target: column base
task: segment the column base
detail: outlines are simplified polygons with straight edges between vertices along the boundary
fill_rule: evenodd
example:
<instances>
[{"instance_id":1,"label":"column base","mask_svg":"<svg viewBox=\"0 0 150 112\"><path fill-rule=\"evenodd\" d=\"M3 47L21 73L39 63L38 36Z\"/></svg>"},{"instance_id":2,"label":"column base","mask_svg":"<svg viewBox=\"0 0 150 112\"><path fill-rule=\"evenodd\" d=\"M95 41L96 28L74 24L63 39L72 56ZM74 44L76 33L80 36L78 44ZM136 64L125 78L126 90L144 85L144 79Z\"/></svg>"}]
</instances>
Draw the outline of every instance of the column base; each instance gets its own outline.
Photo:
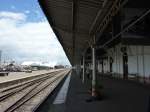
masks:
<instances>
[{"instance_id":1,"label":"column base","mask_svg":"<svg viewBox=\"0 0 150 112\"><path fill-rule=\"evenodd\" d=\"M90 98L86 99L86 103L87 102L100 101L103 99L102 96L91 96Z\"/></svg>"},{"instance_id":2,"label":"column base","mask_svg":"<svg viewBox=\"0 0 150 112\"><path fill-rule=\"evenodd\" d=\"M101 101L103 98L101 92L96 90L94 91L89 90L89 92L92 96L88 99L87 98L86 102L98 101Z\"/></svg>"}]
</instances>

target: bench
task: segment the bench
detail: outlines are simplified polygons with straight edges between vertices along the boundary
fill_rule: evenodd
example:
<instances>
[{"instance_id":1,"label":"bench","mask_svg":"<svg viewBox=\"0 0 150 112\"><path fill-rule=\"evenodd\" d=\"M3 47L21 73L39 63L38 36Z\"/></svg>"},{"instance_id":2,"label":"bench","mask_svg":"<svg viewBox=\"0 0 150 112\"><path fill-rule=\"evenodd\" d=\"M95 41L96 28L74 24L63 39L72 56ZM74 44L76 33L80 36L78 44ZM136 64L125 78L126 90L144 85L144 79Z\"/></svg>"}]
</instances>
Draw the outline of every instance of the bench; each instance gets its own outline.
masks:
<instances>
[{"instance_id":1,"label":"bench","mask_svg":"<svg viewBox=\"0 0 150 112\"><path fill-rule=\"evenodd\" d=\"M137 79L138 78L138 74L136 73L130 73L129 75L128 73L128 78L131 79Z\"/></svg>"}]
</instances>

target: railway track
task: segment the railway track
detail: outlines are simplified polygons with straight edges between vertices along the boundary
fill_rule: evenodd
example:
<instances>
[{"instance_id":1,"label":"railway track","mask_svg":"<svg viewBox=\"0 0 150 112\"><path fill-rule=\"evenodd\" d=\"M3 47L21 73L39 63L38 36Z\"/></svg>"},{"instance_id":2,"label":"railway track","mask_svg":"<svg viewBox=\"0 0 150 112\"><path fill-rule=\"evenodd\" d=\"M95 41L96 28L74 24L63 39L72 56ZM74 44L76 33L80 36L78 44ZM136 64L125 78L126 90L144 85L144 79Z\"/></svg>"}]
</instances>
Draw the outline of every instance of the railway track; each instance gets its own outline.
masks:
<instances>
[{"instance_id":1,"label":"railway track","mask_svg":"<svg viewBox=\"0 0 150 112\"><path fill-rule=\"evenodd\" d=\"M31 80L29 81L24 82L20 84L11 86L11 87L4 88L0 90L0 112L32 112L36 110L36 109L44 100L55 88L59 83L69 72L69 70L62 70L60 71L54 72Z\"/></svg>"},{"instance_id":2,"label":"railway track","mask_svg":"<svg viewBox=\"0 0 150 112\"><path fill-rule=\"evenodd\" d=\"M55 72L51 72L53 73L46 74L42 76L34 78L31 80L24 81L19 83L20 84L15 84L9 87L3 88L4 89L0 89L0 101L4 99L3 98L7 96L8 94L10 97L10 94L16 93L16 92L29 86L33 84L48 78L51 77L56 74L62 71L57 71Z\"/></svg>"}]
</instances>

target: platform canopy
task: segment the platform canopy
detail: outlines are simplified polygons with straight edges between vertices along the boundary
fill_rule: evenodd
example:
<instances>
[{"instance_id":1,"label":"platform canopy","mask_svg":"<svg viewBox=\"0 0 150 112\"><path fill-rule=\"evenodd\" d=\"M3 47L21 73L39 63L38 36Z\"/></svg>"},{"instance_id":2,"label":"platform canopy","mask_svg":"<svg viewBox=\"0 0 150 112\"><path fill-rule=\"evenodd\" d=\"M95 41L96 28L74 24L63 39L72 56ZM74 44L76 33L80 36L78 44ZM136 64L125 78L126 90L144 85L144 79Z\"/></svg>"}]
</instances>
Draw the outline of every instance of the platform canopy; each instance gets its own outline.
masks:
<instances>
[{"instance_id":1,"label":"platform canopy","mask_svg":"<svg viewBox=\"0 0 150 112\"><path fill-rule=\"evenodd\" d=\"M86 49L91 45L92 39L99 27L99 26L109 10L112 6L112 5L115 0L39 0L40 5L42 8L52 28L58 39L63 47L64 50L72 65L79 63L80 60Z\"/></svg>"}]
</instances>

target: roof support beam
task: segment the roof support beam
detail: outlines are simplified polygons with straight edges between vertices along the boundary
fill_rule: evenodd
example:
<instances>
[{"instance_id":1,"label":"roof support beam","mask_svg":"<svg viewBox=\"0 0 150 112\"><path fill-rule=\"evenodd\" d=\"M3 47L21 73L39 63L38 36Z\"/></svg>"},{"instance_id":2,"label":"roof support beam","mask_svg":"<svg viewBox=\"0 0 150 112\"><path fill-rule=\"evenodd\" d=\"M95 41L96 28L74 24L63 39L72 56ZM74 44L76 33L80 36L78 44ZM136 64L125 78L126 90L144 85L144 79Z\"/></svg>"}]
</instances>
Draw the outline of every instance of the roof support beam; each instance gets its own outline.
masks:
<instances>
[{"instance_id":1,"label":"roof support beam","mask_svg":"<svg viewBox=\"0 0 150 112\"><path fill-rule=\"evenodd\" d=\"M115 0L111 8L107 14L104 18L100 25L97 29L95 33L99 32L98 31L102 34L102 33L107 26L108 24L111 20L113 16L117 14L120 9L120 0Z\"/></svg>"},{"instance_id":2,"label":"roof support beam","mask_svg":"<svg viewBox=\"0 0 150 112\"><path fill-rule=\"evenodd\" d=\"M103 44L104 45L97 47L100 48L104 48L115 39L117 38L122 34L128 30L138 22L142 19L149 14L150 14L150 9L149 9L145 12L138 18L134 21L128 26L125 28L121 30L123 31L120 32L115 36L108 41Z\"/></svg>"},{"instance_id":3,"label":"roof support beam","mask_svg":"<svg viewBox=\"0 0 150 112\"><path fill-rule=\"evenodd\" d=\"M91 34L96 23L97 23L97 19L98 20L100 15L102 11L102 9L103 8L106 4L108 0L104 0L102 7L102 8L101 7L99 10L93 22L89 31L89 34Z\"/></svg>"},{"instance_id":4,"label":"roof support beam","mask_svg":"<svg viewBox=\"0 0 150 112\"><path fill-rule=\"evenodd\" d=\"M73 31L69 29L66 27L67 28L60 26L52 26L54 29L63 31L69 33L71 33L72 35ZM79 29L79 31L74 31L74 33L76 33L78 35L84 35L88 36L88 32L86 31L81 30L83 29Z\"/></svg>"},{"instance_id":5,"label":"roof support beam","mask_svg":"<svg viewBox=\"0 0 150 112\"><path fill-rule=\"evenodd\" d=\"M77 15L77 0L73 0L72 5L72 38L73 42L72 40L73 45L72 43L73 47L73 55L72 53L73 57L72 55L74 65L75 63L74 64L75 60L75 39L76 41L75 36L75 27Z\"/></svg>"},{"instance_id":6,"label":"roof support beam","mask_svg":"<svg viewBox=\"0 0 150 112\"><path fill-rule=\"evenodd\" d=\"M120 7L120 0L115 0L113 3L113 4L109 11L103 19L101 23L97 29L93 31L93 27L94 27L97 21L98 17L101 13L101 11L99 11L97 16L92 25L90 29L90 33L89 31L90 34L94 34L98 32L100 32L102 35L102 33L107 26L108 24L111 20L114 15L119 11ZM104 8L104 6L107 2L107 0L105 0L104 4L105 3L103 6Z\"/></svg>"},{"instance_id":7,"label":"roof support beam","mask_svg":"<svg viewBox=\"0 0 150 112\"><path fill-rule=\"evenodd\" d=\"M123 0L123 2L121 4L122 7L128 3L128 0Z\"/></svg>"}]
</instances>

